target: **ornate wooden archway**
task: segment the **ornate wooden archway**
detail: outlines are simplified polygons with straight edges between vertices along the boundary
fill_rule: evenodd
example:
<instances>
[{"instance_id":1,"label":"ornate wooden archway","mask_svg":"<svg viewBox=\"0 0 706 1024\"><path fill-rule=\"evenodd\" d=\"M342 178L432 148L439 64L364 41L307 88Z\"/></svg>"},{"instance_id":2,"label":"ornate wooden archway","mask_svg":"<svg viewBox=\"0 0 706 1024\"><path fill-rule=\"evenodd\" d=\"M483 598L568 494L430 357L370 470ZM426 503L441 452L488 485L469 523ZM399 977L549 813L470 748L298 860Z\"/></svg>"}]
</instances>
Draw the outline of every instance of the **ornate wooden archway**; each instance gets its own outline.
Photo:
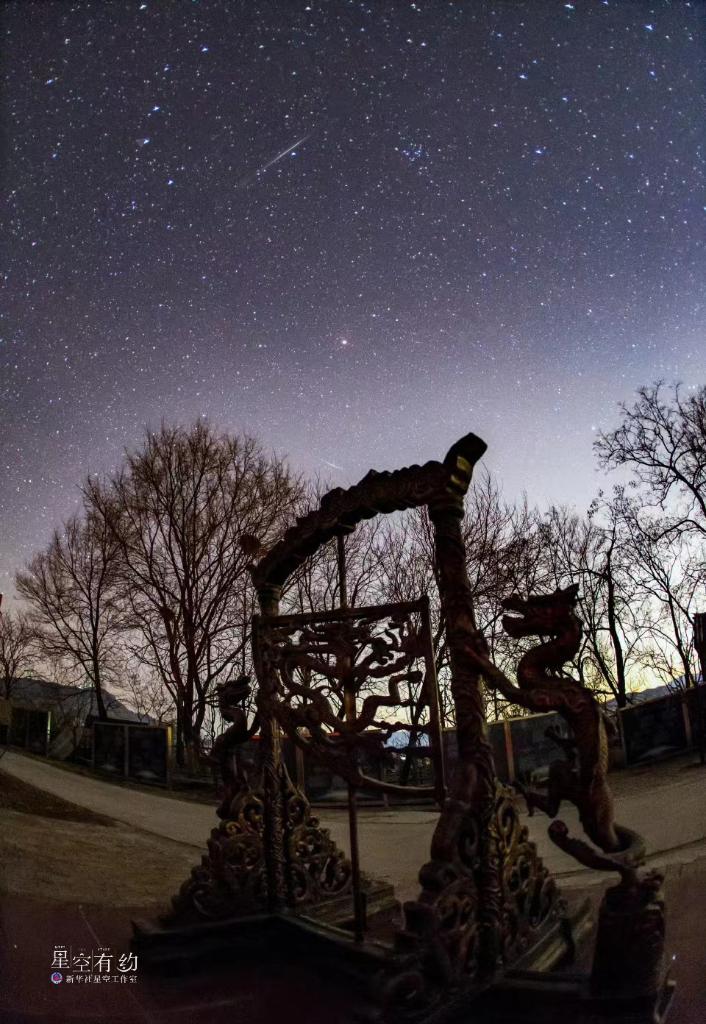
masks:
<instances>
[{"instance_id":1,"label":"ornate wooden archway","mask_svg":"<svg viewBox=\"0 0 706 1024\"><path fill-rule=\"evenodd\" d=\"M545 966L567 951L566 906L519 822L513 794L498 784L486 733L479 673L465 652L482 644L476 626L461 528L464 506L474 467L487 448L481 439L470 433L453 445L444 459L391 472L369 472L356 486L326 493L319 508L301 519L250 569L262 611L254 627L254 656L258 685L256 697L260 724L261 775L234 791L209 842L209 851L177 897L173 922L237 919L261 910L273 918L311 915L322 904L350 890L352 867L315 818L304 795L292 783L282 758L281 739L283 731L295 739L301 725L312 723L288 706L281 678L282 665L272 660L272 639L302 624L279 614L282 591L292 573L322 545L373 516L426 506L434 529L436 567L450 663L450 683L458 740L458 758L431 843L430 858L421 868L419 898L405 905L404 918L385 957L375 951L379 999L395 1019L407 1015L431 1020L440 1009L488 986L509 966L529 960L537 949ZM339 934L331 937L331 946L342 946ZM356 609L349 618L375 611Z\"/></svg>"}]
</instances>

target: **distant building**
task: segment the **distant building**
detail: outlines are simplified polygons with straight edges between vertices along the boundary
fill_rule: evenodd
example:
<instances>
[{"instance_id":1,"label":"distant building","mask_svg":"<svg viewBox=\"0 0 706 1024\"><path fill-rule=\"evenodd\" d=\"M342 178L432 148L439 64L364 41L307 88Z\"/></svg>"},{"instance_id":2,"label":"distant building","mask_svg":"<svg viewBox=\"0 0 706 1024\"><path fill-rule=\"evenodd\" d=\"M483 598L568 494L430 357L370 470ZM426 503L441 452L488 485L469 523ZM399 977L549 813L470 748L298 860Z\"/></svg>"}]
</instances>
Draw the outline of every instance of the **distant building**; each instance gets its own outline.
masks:
<instances>
[{"instance_id":1,"label":"distant building","mask_svg":"<svg viewBox=\"0 0 706 1024\"><path fill-rule=\"evenodd\" d=\"M84 731L99 718L95 693L92 687L67 686L36 678L20 678L13 681L9 700L0 700L0 742L24 748L34 752L64 760L72 756L84 739ZM109 721L131 724L152 724L153 720L128 708L108 691L103 690L103 697Z\"/></svg>"}]
</instances>

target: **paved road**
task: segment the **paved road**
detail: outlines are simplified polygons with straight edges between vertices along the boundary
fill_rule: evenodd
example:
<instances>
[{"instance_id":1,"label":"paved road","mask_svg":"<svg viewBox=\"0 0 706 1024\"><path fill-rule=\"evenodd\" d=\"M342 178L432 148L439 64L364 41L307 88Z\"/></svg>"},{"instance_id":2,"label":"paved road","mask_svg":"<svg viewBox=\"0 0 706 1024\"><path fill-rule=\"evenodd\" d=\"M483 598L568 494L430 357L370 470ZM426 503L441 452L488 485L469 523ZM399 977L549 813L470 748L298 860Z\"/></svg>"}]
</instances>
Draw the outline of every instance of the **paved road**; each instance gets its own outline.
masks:
<instances>
[{"instance_id":1,"label":"paved road","mask_svg":"<svg viewBox=\"0 0 706 1024\"><path fill-rule=\"evenodd\" d=\"M616 820L644 835L652 864L687 863L706 853L706 769L678 770L684 766L671 764L616 776ZM216 821L214 808L199 803L171 798L123 787L58 768L52 764L10 752L2 759L2 770L44 790L138 828L194 847L200 851ZM411 898L417 893L417 872L428 856L430 840L437 816L432 810L368 808L360 811L361 867L369 874L393 882L401 900ZM599 873L576 869L578 865L551 844L546 834L547 819L540 814L524 819L546 865L564 886L580 886L605 880ZM316 812L337 843L348 852L347 817L344 811L319 807ZM562 808L562 816L573 832L581 834L574 808Z\"/></svg>"},{"instance_id":2,"label":"paved road","mask_svg":"<svg viewBox=\"0 0 706 1024\"><path fill-rule=\"evenodd\" d=\"M291 1005L306 1005L310 1024L344 1024L339 990L326 988L326 978L281 967L274 978L270 966L229 964L219 975L218 968L177 979L142 978L132 994L120 986L57 989L47 981L52 948L57 944L106 946L119 953L128 950L131 914L116 908L73 906L4 895L0 903L0 976L7 980L0 993L0 1019L8 1024L70 1024L224 1024L240 1019L259 1024L282 1018ZM658 863L668 863L665 883L668 919L667 954L676 957L677 999L669 1020L675 1024L702 1024L706 1018L706 976L703 970L703 928L706 881L706 808L702 795L706 773L700 769L684 770L684 763L672 762L639 772L622 773L614 777L619 819L645 833ZM178 841L192 849L195 863L216 817L212 807L122 787L61 769L45 762L8 752L1 768L36 786L138 828ZM417 870L426 857L436 815L428 811L365 809L361 811L362 860L368 872L393 879L402 899L415 895ZM576 887L574 897L589 895L595 906L607 881L604 874L574 871L570 861L562 885ZM546 819L536 817L528 823L551 870L563 870L559 854L546 839ZM343 812L327 809L320 816L344 847L347 821Z\"/></svg>"}]
</instances>

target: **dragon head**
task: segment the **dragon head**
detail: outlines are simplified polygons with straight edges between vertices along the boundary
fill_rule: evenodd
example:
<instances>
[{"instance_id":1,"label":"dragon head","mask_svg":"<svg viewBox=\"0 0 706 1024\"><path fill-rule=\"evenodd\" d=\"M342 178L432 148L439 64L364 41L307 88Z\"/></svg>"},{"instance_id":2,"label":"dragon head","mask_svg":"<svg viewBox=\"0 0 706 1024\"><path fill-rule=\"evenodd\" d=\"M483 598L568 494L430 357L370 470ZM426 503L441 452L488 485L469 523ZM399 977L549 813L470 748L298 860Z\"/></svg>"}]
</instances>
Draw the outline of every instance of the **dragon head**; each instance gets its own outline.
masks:
<instances>
[{"instance_id":1,"label":"dragon head","mask_svg":"<svg viewBox=\"0 0 706 1024\"><path fill-rule=\"evenodd\" d=\"M221 715L226 721L232 721L234 712L237 712L248 698L251 692L250 677L245 674L235 679L217 685L218 704Z\"/></svg>"},{"instance_id":2,"label":"dragon head","mask_svg":"<svg viewBox=\"0 0 706 1024\"><path fill-rule=\"evenodd\" d=\"M543 636L555 636L564 631L569 623L576 620L574 609L577 601L579 588L578 584L574 584L564 589L558 589L549 595L530 596L526 600L515 593L501 603L505 610L515 614L503 616L502 621L504 631L514 638L519 638L536 635Z\"/></svg>"}]
</instances>

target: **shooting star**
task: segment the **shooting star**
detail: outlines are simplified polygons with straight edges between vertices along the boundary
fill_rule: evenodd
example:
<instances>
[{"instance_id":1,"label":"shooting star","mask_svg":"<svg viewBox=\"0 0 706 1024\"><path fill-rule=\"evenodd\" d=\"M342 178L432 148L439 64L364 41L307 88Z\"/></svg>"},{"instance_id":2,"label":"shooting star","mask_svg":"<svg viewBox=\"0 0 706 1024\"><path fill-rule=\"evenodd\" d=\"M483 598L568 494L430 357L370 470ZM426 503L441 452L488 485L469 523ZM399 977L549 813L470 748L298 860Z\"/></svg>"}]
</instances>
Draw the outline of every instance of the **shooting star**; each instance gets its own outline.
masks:
<instances>
[{"instance_id":1,"label":"shooting star","mask_svg":"<svg viewBox=\"0 0 706 1024\"><path fill-rule=\"evenodd\" d=\"M313 133L308 133L293 144L283 150L253 173L245 176L237 182L236 188L248 184L259 178L271 167L293 152L310 138Z\"/></svg>"},{"instance_id":2,"label":"shooting star","mask_svg":"<svg viewBox=\"0 0 706 1024\"><path fill-rule=\"evenodd\" d=\"M310 133L297 140L294 144L283 150L256 172L258 175L263 173L270 167L277 163L286 156L294 151L297 147L301 145L310 138L311 134Z\"/></svg>"},{"instance_id":3,"label":"shooting star","mask_svg":"<svg viewBox=\"0 0 706 1024\"><path fill-rule=\"evenodd\" d=\"M319 461L336 470L343 472L343 467L340 466L320 457L319 456Z\"/></svg>"}]
</instances>

